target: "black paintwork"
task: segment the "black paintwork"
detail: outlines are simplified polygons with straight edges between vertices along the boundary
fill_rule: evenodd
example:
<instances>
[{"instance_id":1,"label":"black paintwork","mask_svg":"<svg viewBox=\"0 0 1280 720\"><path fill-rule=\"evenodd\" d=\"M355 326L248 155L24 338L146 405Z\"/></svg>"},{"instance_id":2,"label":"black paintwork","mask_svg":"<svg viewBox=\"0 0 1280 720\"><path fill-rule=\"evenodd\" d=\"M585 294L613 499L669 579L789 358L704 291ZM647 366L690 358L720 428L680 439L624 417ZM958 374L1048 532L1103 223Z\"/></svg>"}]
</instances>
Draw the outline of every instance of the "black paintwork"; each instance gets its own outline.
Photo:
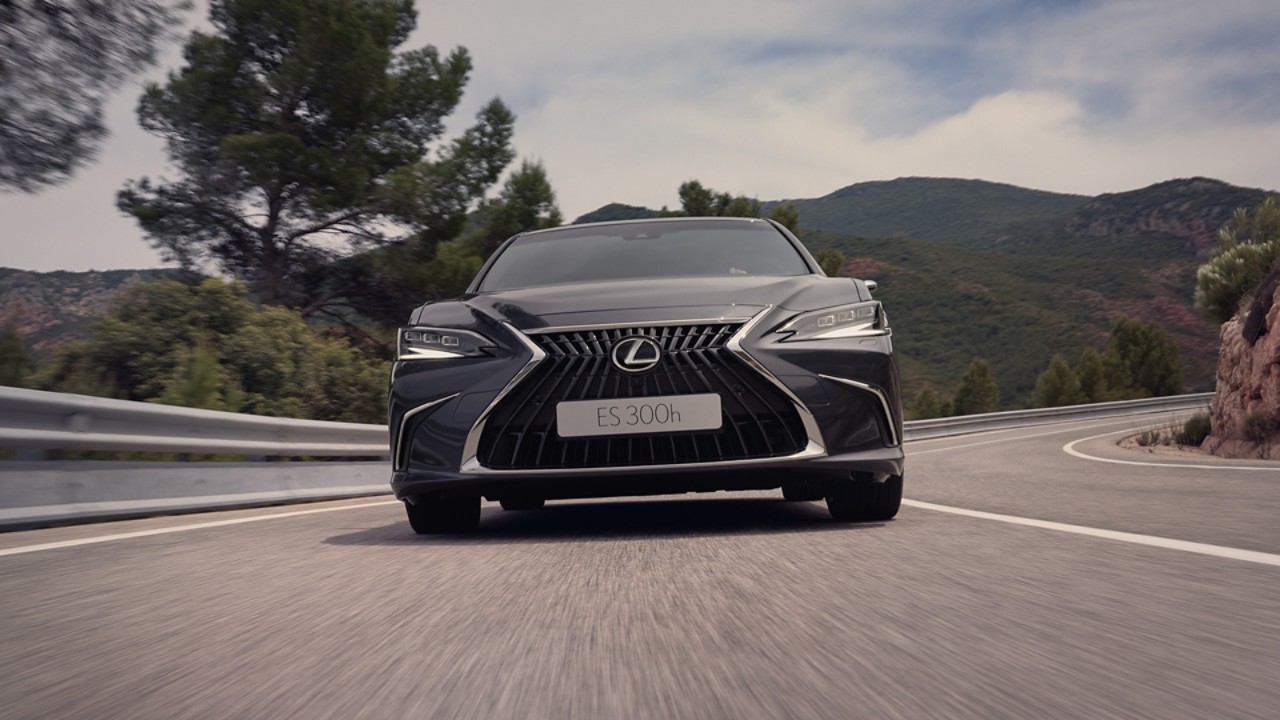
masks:
<instances>
[{"instance_id":1,"label":"black paintwork","mask_svg":"<svg viewBox=\"0 0 1280 720\"><path fill-rule=\"evenodd\" d=\"M466 329L484 334L495 343L488 357L395 363L388 410L393 450L398 446L400 423L407 412L443 397L457 397L414 415L405 426L402 459L393 470L392 485L398 498L406 498L464 487L493 499L515 494L557 498L776 487L796 479L865 473L877 478L903 474L903 450L889 438L901 436L901 403L890 335L785 343L775 330L799 313L872 299L862 281L823 276L810 257L784 228L777 226L781 238L798 246L814 274L795 277L728 277L663 279L573 284L491 293L471 293L457 300L426 305L413 312L410 325ZM604 467L568 472L498 471L477 465L463 468L466 438L486 410L533 356L531 342L516 335L550 327L652 324L731 318L744 320L765 313L742 340L740 348L788 389L812 415L821 433L825 456L797 459L793 457L772 458L748 465L637 469ZM878 388L888 398L889 416L872 393L817 377L821 374L853 380ZM748 365L735 359L733 373ZM784 395L765 393L771 403Z\"/></svg>"}]
</instances>

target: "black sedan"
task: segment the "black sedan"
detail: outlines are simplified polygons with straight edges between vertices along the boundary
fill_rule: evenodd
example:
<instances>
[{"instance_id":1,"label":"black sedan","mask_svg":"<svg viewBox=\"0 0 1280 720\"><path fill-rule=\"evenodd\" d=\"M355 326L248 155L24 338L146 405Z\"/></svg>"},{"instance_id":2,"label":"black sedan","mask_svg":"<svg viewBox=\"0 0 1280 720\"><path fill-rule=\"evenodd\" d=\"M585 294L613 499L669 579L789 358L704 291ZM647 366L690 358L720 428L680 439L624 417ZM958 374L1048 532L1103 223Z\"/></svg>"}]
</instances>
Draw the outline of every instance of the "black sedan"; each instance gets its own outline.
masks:
<instances>
[{"instance_id":1,"label":"black sedan","mask_svg":"<svg viewBox=\"0 0 1280 720\"><path fill-rule=\"evenodd\" d=\"M388 405L394 493L404 501L411 526L419 533L466 531L478 524L481 496L509 510L540 508L549 499L781 488L787 500L825 500L837 520L870 521L891 519L899 509L904 465L901 404L890 330L882 305L870 296L875 283L826 276L795 236L774 221L730 218L677 218L577 225L521 234L509 239L484 265L463 298L418 307L400 334Z\"/></svg>"}]
</instances>

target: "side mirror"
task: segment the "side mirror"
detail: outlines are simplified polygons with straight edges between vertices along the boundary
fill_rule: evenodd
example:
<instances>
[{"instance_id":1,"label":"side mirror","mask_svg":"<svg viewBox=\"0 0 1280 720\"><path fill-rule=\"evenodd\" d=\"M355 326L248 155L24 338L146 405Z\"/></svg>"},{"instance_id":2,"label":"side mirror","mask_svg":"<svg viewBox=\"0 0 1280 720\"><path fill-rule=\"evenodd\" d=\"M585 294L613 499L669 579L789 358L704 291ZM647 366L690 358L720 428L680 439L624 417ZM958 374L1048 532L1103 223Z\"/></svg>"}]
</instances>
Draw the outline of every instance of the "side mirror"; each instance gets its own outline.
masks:
<instances>
[{"instance_id":1,"label":"side mirror","mask_svg":"<svg viewBox=\"0 0 1280 720\"><path fill-rule=\"evenodd\" d=\"M869 292L873 292L877 290L878 286L877 282L873 280L864 280L864 284Z\"/></svg>"}]
</instances>

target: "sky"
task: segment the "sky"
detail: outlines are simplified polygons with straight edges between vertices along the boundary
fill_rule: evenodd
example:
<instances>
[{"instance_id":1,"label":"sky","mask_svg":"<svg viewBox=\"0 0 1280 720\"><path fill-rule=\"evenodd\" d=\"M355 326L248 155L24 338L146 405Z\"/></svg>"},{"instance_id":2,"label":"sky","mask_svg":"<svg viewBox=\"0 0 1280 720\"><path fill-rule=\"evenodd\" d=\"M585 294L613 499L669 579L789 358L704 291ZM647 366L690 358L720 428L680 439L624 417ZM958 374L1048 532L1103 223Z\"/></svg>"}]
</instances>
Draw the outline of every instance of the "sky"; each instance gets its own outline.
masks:
<instances>
[{"instance_id":1,"label":"sky","mask_svg":"<svg viewBox=\"0 0 1280 720\"><path fill-rule=\"evenodd\" d=\"M592 1L418 0L419 27L404 47L468 48L475 67L450 131L461 132L484 102L498 95L518 114L514 143L520 156L543 162L565 217L571 219L611 202L657 207L678 205L677 186L694 178L715 189L766 200L819 197L853 183L911 176L975 178L1046 190L1090 195L1129 190L1177 177L1206 176L1249 187L1280 190L1280 4L1272 0L1111 0L1102 2L990 0L652 0L636 4ZM160 267L163 263L134 222L114 209L114 193L129 179L170 176L162 142L138 129L134 111L142 81L123 87L107 109L111 136L96 162L65 185L36 194L0 193L0 266L42 271ZM161 79L181 61L177 43L145 79Z\"/></svg>"}]
</instances>

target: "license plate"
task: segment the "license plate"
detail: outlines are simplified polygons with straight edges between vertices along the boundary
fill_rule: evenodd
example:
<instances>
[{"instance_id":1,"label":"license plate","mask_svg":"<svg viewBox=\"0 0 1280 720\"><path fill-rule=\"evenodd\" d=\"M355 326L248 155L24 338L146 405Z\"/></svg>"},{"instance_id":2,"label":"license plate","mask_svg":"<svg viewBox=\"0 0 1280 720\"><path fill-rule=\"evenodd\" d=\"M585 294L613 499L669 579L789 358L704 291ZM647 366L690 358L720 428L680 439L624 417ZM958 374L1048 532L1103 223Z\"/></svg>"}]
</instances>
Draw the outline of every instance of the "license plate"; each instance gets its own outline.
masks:
<instances>
[{"instance_id":1,"label":"license plate","mask_svg":"<svg viewBox=\"0 0 1280 720\"><path fill-rule=\"evenodd\" d=\"M558 435L564 438L593 436L674 432L719 429L721 425L721 400L718 394L705 394L561 402L556 406Z\"/></svg>"}]
</instances>

